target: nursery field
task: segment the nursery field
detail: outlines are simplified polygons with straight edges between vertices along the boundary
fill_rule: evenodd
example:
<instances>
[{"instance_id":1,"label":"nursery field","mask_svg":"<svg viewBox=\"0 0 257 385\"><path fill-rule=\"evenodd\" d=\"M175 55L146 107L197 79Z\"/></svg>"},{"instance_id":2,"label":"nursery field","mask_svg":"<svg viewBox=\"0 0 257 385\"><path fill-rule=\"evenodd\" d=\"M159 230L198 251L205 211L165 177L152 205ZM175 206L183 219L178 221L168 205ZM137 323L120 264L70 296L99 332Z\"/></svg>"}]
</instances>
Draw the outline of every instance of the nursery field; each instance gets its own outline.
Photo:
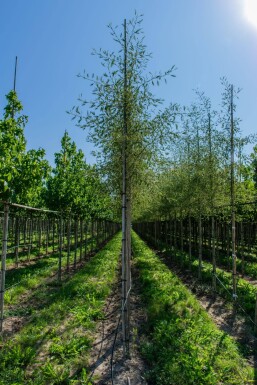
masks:
<instances>
[{"instance_id":1,"label":"nursery field","mask_svg":"<svg viewBox=\"0 0 257 385\"><path fill-rule=\"evenodd\" d=\"M41 277L35 286L28 285L14 296L7 296L6 305L6 328L2 334L0 354L1 385L44 384L48 385L67 384L127 384L128 378L131 384L161 384L165 385L194 384L202 385L217 384L254 384L254 369L247 361L243 352L232 338L223 331L219 330L191 292L187 289L179 279L134 232L132 238L133 259L132 264L133 275L131 297L132 319L130 351L132 359L125 359L120 351L121 325L119 321L120 295L120 256L121 234L117 235L97 253L91 255L84 264L78 265L77 271L71 270L69 275L64 275L61 285L50 273L53 266L43 266L46 277ZM9 329L8 322L17 321L15 327ZM99 366L105 361L105 367Z\"/></svg>"},{"instance_id":2,"label":"nursery field","mask_svg":"<svg viewBox=\"0 0 257 385\"><path fill-rule=\"evenodd\" d=\"M216 232L216 238L213 237L207 226L201 228L201 239L199 236L198 226L192 231L178 223L171 227L170 223L164 222L156 222L140 224L135 226L141 236L161 252L163 252L168 256L169 260L175 263L193 279L197 279L199 283L209 285L210 290L214 296L218 293L230 301L237 303L238 310L248 315L252 326L256 328L256 305L257 283L256 279L257 273L256 255L257 251L256 242L256 234L255 223L250 227L248 222L245 230L240 223L237 228L241 229L241 239L238 235L237 241L236 258L236 272L232 269L233 263L230 234L225 232ZM224 231L224 225L229 226L222 224ZM246 235L243 235L243 230Z\"/></svg>"},{"instance_id":3,"label":"nursery field","mask_svg":"<svg viewBox=\"0 0 257 385\"><path fill-rule=\"evenodd\" d=\"M44 281L34 290L29 290L13 302L10 300L6 310L11 312L12 317L20 317L20 330L3 333L1 340L1 374L0 383L4 385L10 384L83 384L88 380L87 373L88 354L92 341L92 331L97 320L101 319L104 302L110 291L111 286L117 278L118 259L120 252L120 235L118 235L68 279L65 279L61 286L55 281Z\"/></svg>"}]
</instances>

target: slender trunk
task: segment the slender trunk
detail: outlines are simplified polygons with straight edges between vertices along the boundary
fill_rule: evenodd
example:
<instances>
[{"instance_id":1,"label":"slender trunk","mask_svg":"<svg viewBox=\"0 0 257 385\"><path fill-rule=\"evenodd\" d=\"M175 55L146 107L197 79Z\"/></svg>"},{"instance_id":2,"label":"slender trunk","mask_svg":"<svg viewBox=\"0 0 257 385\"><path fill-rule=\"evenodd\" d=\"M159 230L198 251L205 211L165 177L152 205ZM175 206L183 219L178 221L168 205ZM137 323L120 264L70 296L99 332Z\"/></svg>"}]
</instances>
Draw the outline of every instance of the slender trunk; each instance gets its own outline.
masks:
<instances>
[{"instance_id":1,"label":"slender trunk","mask_svg":"<svg viewBox=\"0 0 257 385\"><path fill-rule=\"evenodd\" d=\"M127 42L126 19L124 21L124 91L123 110L124 114L123 119L123 128L122 159L122 315L122 328L123 350L124 357L129 355L129 315L128 311L129 305L129 292L128 292L130 285L130 255L128 254L130 251L130 224L130 213L128 209L130 203L129 201L127 181L127 142L128 122L127 77Z\"/></svg>"},{"instance_id":2,"label":"slender trunk","mask_svg":"<svg viewBox=\"0 0 257 385\"><path fill-rule=\"evenodd\" d=\"M234 171L234 123L233 110L234 106L233 101L233 85L231 85L231 102L230 106L231 118L231 229L232 251L232 266L233 288L233 297L235 301L237 297L236 289L237 283L237 279L236 274L237 276L236 259L236 239L235 216L235 194Z\"/></svg>"}]
</instances>

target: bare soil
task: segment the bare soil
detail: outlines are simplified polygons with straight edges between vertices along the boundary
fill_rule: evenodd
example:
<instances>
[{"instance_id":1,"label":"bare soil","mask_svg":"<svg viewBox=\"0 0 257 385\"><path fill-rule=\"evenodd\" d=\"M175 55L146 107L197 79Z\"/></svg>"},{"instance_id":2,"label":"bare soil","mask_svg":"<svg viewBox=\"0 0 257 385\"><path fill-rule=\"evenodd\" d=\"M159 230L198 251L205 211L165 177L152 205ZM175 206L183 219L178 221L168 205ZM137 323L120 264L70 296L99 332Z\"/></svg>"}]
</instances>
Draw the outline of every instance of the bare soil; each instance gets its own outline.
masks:
<instances>
[{"instance_id":1,"label":"bare soil","mask_svg":"<svg viewBox=\"0 0 257 385\"><path fill-rule=\"evenodd\" d=\"M146 321L146 316L144 312L139 293L138 280L132 264L132 277L135 277L130 294L130 308L131 312L130 325L130 357L124 358L123 352L121 328L119 322L121 306L121 282L114 287L111 295L107 300L104 311L105 316L103 321L98 326L94 338L95 342L91 353L90 364L91 380L94 385L147 385L144 375L147 368L139 352L139 345L142 338L142 328ZM116 342L114 345L115 336L116 334Z\"/></svg>"}]
</instances>

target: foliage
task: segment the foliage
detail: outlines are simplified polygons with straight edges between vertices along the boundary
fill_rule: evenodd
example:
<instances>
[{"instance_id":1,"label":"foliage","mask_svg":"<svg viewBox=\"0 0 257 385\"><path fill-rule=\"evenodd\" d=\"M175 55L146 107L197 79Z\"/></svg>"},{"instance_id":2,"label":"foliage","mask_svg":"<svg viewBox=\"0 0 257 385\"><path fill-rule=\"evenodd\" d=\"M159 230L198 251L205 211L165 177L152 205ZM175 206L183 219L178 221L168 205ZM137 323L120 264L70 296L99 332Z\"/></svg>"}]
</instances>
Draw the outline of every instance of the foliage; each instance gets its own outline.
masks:
<instances>
[{"instance_id":1,"label":"foliage","mask_svg":"<svg viewBox=\"0 0 257 385\"><path fill-rule=\"evenodd\" d=\"M231 144L230 130L231 122L231 86L226 79L222 79L222 85L223 91L221 96L222 108L220 112L213 110L210 99L202 92L196 90L196 100L191 106L182 108L172 105L170 107L170 116L175 116L178 127L177 136L173 137L173 142L168 144L166 153L162 155L161 162L153 169L152 184L148 193L146 188L141 213L138 206L134 217L139 221L146 220L167 219L171 217L199 216L199 214L207 216L217 214L230 215L230 210L228 206L230 202L231 172L230 156ZM235 152L234 167L235 203L240 204L254 200L256 193L253 180L254 176L255 158L252 153L251 160L244 155L244 147L254 139L250 137L242 137L240 130L240 120L236 115L236 101L239 91L233 88L233 106L234 148ZM252 208L246 205L240 208L238 218L251 212ZM148 170L145 175L150 175Z\"/></svg>"},{"instance_id":2,"label":"foliage","mask_svg":"<svg viewBox=\"0 0 257 385\"><path fill-rule=\"evenodd\" d=\"M86 100L81 96L79 100L80 107L73 107L71 113L77 124L84 129L89 129L89 138L99 150L97 153L102 171L119 200L122 182L123 149L126 154L126 175L129 198L133 197L133 191L144 178L144 171L153 158L153 154L160 148L161 141L168 141L173 135L170 131L173 121L166 116L166 112L156 110L162 101L155 97L151 90L152 84L157 84L168 76L174 76L174 66L163 74L146 74L147 67L151 56L147 51L141 26L142 22L142 17L136 14L134 18L126 23L126 41L123 32L119 33L118 27L109 26L110 34L118 47L117 53L101 49L92 53L100 59L104 71L103 75L99 76L84 74L79 76L90 82L92 89L93 101ZM84 106L88 107L85 115Z\"/></svg>"},{"instance_id":3,"label":"foliage","mask_svg":"<svg viewBox=\"0 0 257 385\"><path fill-rule=\"evenodd\" d=\"M18 203L33 205L41 205L40 197L45 178L47 177L49 170L48 162L44 158L46 152L42 149L26 151L26 141L24 135L24 128L27 122L27 116L21 115L22 105L18 99L15 91L11 91L7 96L7 104L3 118L0 123L0 199Z\"/></svg>"},{"instance_id":4,"label":"foliage","mask_svg":"<svg viewBox=\"0 0 257 385\"><path fill-rule=\"evenodd\" d=\"M111 218L111 214L110 210L111 200L104 183L102 182L95 166L91 166L86 163L82 150L77 150L76 144L72 140L66 131L61 141L61 151L55 154L55 167L52 174L47 181L47 188L45 192L45 198L47 205L50 209L57 210L85 217Z\"/></svg>"},{"instance_id":5,"label":"foliage","mask_svg":"<svg viewBox=\"0 0 257 385\"><path fill-rule=\"evenodd\" d=\"M146 305L149 321L146 331L147 338L142 349L143 354L149 364L148 380L149 384L173 385L192 384L206 385L222 383L227 384L247 384L253 381L254 373L241 356L235 343L226 333L219 331L206 313L200 306L195 298L178 279L154 254L137 236L133 234L133 246L135 262L139 272L142 285L142 294Z\"/></svg>"}]
</instances>

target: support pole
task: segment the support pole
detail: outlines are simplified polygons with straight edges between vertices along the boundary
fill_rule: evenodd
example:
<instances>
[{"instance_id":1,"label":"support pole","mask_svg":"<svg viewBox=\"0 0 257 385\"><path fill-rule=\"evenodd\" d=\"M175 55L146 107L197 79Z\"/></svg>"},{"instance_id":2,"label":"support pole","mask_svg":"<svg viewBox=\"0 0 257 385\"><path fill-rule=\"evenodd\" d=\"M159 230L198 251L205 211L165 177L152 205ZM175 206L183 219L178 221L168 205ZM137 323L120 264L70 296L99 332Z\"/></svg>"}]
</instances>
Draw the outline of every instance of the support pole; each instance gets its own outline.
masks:
<instances>
[{"instance_id":1,"label":"support pole","mask_svg":"<svg viewBox=\"0 0 257 385\"><path fill-rule=\"evenodd\" d=\"M9 204L5 202L4 207L4 216L3 229L2 250L1 266L0 285L0 333L2 333L3 329L4 308L4 302L5 282L6 262L7 248L8 230L9 210Z\"/></svg>"},{"instance_id":2,"label":"support pole","mask_svg":"<svg viewBox=\"0 0 257 385\"><path fill-rule=\"evenodd\" d=\"M62 253L63 231L63 223L62 216L60 216L59 223L59 251L58 268L58 282L61 283L61 278L62 260Z\"/></svg>"},{"instance_id":3,"label":"support pole","mask_svg":"<svg viewBox=\"0 0 257 385\"><path fill-rule=\"evenodd\" d=\"M127 187L127 111L128 106L127 103L127 42L126 19L124 21L124 89L123 112L123 130L122 134L123 138L122 147L122 305L121 309L122 329L123 355L128 357L129 351L129 314L128 316L129 301L128 294L129 296L128 280L128 276L130 276L129 265L129 255L128 255L130 247L128 241L128 237L130 233L130 229L128 229L128 222L129 222L127 206L128 202Z\"/></svg>"},{"instance_id":4,"label":"support pole","mask_svg":"<svg viewBox=\"0 0 257 385\"><path fill-rule=\"evenodd\" d=\"M234 123L233 110L234 106L233 101L233 85L231 85L231 102L230 106L231 120L231 229L232 251L232 267L233 289L233 297L234 301L236 300L237 296L236 288L237 284L237 280L236 257L236 239L235 216L235 194L234 171Z\"/></svg>"},{"instance_id":5,"label":"support pole","mask_svg":"<svg viewBox=\"0 0 257 385\"><path fill-rule=\"evenodd\" d=\"M211 221L211 234L212 260L212 272L213 274L212 279L212 283L213 295L215 298L217 289L216 276L216 263L215 242L216 244L215 237L215 219L213 215L212 214Z\"/></svg>"}]
</instances>

